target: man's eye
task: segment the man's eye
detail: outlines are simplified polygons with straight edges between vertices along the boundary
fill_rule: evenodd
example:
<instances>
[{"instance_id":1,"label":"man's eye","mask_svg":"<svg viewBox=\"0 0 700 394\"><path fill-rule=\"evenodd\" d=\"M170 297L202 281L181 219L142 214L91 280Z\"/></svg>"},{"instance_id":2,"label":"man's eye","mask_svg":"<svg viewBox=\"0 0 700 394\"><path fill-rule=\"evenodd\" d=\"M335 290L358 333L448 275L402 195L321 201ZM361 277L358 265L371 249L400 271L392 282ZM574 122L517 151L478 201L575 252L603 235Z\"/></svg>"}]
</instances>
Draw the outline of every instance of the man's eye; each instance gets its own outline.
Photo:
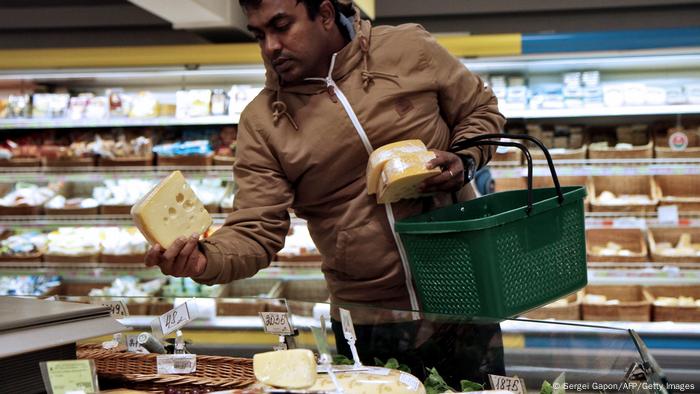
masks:
<instances>
[{"instance_id":1,"label":"man's eye","mask_svg":"<svg viewBox=\"0 0 700 394\"><path fill-rule=\"evenodd\" d=\"M263 41L265 37L263 36L265 35L259 34L254 34L254 38L258 41Z\"/></svg>"},{"instance_id":2,"label":"man's eye","mask_svg":"<svg viewBox=\"0 0 700 394\"><path fill-rule=\"evenodd\" d=\"M276 30L281 32L285 31L289 29L290 24L283 24L279 25L276 25L275 28Z\"/></svg>"}]
</instances>

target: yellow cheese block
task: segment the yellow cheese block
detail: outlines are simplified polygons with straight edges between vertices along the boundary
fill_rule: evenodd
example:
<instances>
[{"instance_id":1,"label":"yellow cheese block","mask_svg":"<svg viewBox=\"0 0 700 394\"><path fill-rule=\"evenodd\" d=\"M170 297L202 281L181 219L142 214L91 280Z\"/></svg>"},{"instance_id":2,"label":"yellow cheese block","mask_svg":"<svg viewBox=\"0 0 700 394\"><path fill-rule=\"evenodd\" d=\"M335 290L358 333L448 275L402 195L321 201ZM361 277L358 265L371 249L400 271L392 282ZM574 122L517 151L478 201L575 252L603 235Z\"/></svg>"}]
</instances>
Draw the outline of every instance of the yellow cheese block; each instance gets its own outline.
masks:
<instances>
[{"instance_id":1,"label":"yellow cheese block","mask_svg":"<svg viewBox=\"0 0 700 394\"><path fill-rule=\"evenodd\" d=\"M212 219L185 179L180 171L174 171L155 187L136 204L131 208L131 215L137 227L151 244L158 244L165 248L169 247L177 238L194 234L202 234L212 225Z\"/></svg>"},{"instance_id":2,"label":"yellow cheese block","mask_svg":"<svg viewBox=\"0 0 700 394\"><path fill-rule=\"evenodd\" d=\"M254 374L258 381L267 385L280 388L293 389L307 388L311 386L316 382L317 376L317 365L313 353L307 349L294 349L254 354L253 364Z\"/></svg>"},{"instance_id":3,"label":"yellow cheese block","mask_svg":"<svg viewBox=\"0 0 700 394\"><path fill-rule=\"evenodd\" d=\"M373 368L369 371L365 372L337 372L336 376L345 393L362 394L426 394L425 389L421 382L414 376L400 371L383 368ZM330 377L326 374L321 374L314 385L308 391L329 392L335 392L335 387Z\"/></svg>"},{"instance_id":4,"label":"yellow cheese block","mask_svg":"<svg viewBox=\"0 0 700 394\"><path fill-rule=\"evenodd\" d=\"M407 153L396 156L387 161L382 172L379 185L378 197L377 201L381 204L392 203L404 199L415 198L421 195L418 190L418 186L426 179L442 173L439 168L427 169L427 164L436 157L435 153L430 151Z\"/></svg>"},{"instance_id":5,"label":"yellow cheese block","mask_svg":"<svg viewBox=\"0 0 700 394\"><path fill-rule=\"evenodd\" d=\"M368 194L374 194L378 192L378 183L380 179L382 171L386 162L394 156L404 153L427 151L425 144L420 140L416 139L414 140L407 140L385 145L373 151L369 158L367 168L367 186Z\"/></svg>"}]
</instances>

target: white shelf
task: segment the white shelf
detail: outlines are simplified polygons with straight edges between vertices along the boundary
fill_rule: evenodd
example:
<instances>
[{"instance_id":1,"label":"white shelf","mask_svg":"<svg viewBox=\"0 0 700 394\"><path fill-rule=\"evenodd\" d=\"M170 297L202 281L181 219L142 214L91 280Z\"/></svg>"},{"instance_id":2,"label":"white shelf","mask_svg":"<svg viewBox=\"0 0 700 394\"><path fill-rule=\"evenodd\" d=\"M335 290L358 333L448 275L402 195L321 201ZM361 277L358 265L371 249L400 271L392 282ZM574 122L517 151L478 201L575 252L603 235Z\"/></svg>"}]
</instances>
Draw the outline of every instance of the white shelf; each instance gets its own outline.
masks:
<instances>
[{"instance_id":1,"label":"white shelf","mask_svg":"<svg viewBox=\"0 0 700 394\"><path fill-rule=\"evenodd\" d=\"M141 118L117 118L86 120L56 119L26 119L22 118L12 119L0 119L0 130L21 129L41 129L64 128L96 128L119 127L174 126L209 125L226 125L237 124L240 118L236 116L207 116L205 117L189 118L183 119L171 117Z\"/></svg>"},{"instance_id":2,"label":"white shelf","mask_svg":"<svg viewBox=\"0 0 700 394\"><path fill-rule=\"evenodd\" d=\"M0 167L0 183L13 183L21 181L28 182L52 182L59 181L74 182L100 182L107 179L160 179L165 177L175 170L180 170L190 179L220 179L226 181L233 181L233 175L231 165L221 166L137 166L131 167L127 166L111 167Z\"/></svg>"},{"instance_id":3,"label":"white shelf","mask_svg":"<svg viewBox=\"0 0 700 394\"><path fill-rule=\"evenodd\" d=\"M571 118L594 117L629 116L654 115L671 115L694 114L700 114L700 104L690 104L688 105L639 106L618 107L578 108L554 109L516 109L502 108L501 110L507 118L539 119L556 118Z\"/></svg>"},{"instance_id":4,"label":"white shelf","mask_svg":"<svg viewBox=\"0 0 700 394\"><path fill-rule=\"evenodd\" d=\"M645 175L700 175L700 159L689 159L635 159L601 160L590 159L586 160L554 160L557 176L622 176ZM527 168L525 164L514 162L493 162L489 164L493 178L515 178L527 176ZM533 161L533 176L551 176L545 161Z\"/></svg>"}]
</instances>

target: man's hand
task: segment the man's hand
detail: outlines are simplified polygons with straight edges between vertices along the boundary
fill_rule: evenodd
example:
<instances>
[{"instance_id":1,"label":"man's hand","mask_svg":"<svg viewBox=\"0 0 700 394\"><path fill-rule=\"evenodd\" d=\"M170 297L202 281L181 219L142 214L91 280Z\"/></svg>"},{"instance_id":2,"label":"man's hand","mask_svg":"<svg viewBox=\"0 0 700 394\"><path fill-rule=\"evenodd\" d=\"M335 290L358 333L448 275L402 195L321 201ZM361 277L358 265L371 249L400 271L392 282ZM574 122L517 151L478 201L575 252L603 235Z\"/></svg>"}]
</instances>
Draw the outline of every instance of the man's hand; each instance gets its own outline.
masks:
<instances>
[{"instance_id":1,"label":"man's hand","mask_svg":"<svg viewBox=\"0 0 700 394\"><path fill-rule=\"evenodd\" d=\"M427 179L419 186L420 193L443 192L455 192L461 189L464 184L464 167L461 158L456 154L449 152L437 150L431 150L436 154L436 158L430 161L427 165L428 169L438 168L442 169L442 173Z\"/></svg>"},{"instance_id":2,"label":"man's hand","mask_svg":"<svg viewBox=\"0 0 700 394\"><path fill-rule=\"evenodd\" d=\"M198 244L198 235L194 234L188 238L184 237L178 238L168 249L164 250L161 246L156 244L150 248L146 255L145 262L146 266L159 266L163 274L178 277L195 277L204 273L207 263L206 256L199 251Z\"/></svg>"}]
</instances>

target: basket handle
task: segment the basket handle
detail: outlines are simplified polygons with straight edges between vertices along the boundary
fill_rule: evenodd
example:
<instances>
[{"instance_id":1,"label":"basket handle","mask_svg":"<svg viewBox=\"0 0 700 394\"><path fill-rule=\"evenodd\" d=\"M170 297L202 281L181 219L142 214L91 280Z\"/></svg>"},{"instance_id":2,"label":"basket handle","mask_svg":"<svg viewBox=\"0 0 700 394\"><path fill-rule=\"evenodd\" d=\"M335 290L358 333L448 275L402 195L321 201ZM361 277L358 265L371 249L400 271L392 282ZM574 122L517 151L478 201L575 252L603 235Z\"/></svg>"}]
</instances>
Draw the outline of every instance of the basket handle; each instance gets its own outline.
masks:
<instances>
[{"instance_id":1,"label":"basket handle","mask_svg":"<svg viewBox=\"0 0 700 394\"><path fill-rule=\"evenodd\" d=\"M452 152L458 152L468 148L480 145L513 146L511 145L506 145L509 143L500 140L500 138L518 139L523 140L528 140L536 144L543 152L547 161L558 198L558 201L560 205L564 203L564 198L552 159L548 150L541 141L531 136L522 134L484 134L478 136L457 142L451 149ZM528 189L532 191L532 173L528 172ZM487 140L490 143L484 144Z\"/></svg>"}]
</instances>

